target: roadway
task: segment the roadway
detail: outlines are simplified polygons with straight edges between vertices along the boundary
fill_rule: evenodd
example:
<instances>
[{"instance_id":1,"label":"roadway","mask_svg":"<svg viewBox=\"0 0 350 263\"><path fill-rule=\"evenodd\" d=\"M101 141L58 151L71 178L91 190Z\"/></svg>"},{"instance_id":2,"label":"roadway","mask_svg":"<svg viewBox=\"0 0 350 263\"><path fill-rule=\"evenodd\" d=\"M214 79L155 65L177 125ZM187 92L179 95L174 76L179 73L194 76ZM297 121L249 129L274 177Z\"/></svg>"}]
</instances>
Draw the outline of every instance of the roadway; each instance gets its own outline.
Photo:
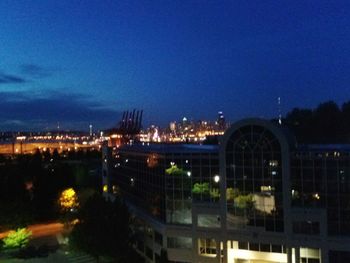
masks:
<instances>
[{"instance_id":1,"label":"roadway","mask_svg":"<svg viewBox=\"0 0 350 263\"><path fill-rule=\"evenodd\" d=\"M27 229L32 232L32 239L48 236L55 236L62 233L64 229L64 225L62 223L56 222L50 222L52 223L35 224L28 226ZM0 233L0 239L1 239L8 235L10 231L7 231Z\"/></svg>"}]
</instances>

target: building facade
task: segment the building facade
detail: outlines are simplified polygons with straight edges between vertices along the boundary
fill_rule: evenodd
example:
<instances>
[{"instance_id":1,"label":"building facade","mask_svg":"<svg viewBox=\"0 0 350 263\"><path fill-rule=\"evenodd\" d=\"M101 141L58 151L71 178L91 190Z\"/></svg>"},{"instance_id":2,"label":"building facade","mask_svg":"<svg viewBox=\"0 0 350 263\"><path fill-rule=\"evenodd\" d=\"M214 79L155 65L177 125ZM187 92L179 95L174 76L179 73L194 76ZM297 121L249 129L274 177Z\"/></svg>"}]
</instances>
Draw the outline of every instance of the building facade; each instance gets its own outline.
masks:
<instances>
[{"instance_id":1,"label":"building facade","mask_svg":"<svg viewBox=\"0 0 350 263\"><path fill-rule=\"evenodd\" d=\"M135 248L150 262L160 262L165 254L170 262L276 263L350 262L350 145L298 145L294 137L286 130L268 121L257 119L246 119L236 123L227 130L218 145L180 145L176 144L138 145L126 145L119 148L103 148L103 188L105 196L111 198L115 195L121 195L127 203L134 217L134 228L136 239Z\"/></svg>"}]
</instances>

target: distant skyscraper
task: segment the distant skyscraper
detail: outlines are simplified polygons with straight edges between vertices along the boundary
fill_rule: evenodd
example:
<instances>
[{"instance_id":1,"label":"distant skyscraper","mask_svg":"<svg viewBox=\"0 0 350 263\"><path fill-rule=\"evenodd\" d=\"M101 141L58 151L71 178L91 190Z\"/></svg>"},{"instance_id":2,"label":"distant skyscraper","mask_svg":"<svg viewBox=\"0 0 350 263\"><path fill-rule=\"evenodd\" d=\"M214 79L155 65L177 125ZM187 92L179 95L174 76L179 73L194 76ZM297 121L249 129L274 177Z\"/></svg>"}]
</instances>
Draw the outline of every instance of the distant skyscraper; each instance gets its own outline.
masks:
<instances>
[{"instance_id":1,"label":"distant skyscraper","mask_svg":"<svg viewBox=\"0 0 350 263\"><path fill-rule=\"evenodd\" d=\"M225 118L222 111L220 111L219 110L218 115L217 123L220 129L225 129L226 121L225 123Z\"/></svg>"},{"instance_id":2,"label":"distant skyscraper","mask_svg":"<svg viewBox=\"0 0 350 263\"><path fill-rule=\"evenodd\" d=\"M281 107L281 97L279 97L277 98L278 108L278 122L280 126L282 124L282 120Z\"/></svg>"},{"instance_id":3,"label":"distant skyscraper","mask_svg":"<svg viewBox=\"0 0 350 263\"><path fill-rule=\"evenodd\" d=\"M90 124L89 127L89 133L91 137L92 135L92 124Z\"/></svg>"},{"instance_id":4,"label":"distant skyscraper","mask_svg":"<svg viewBox=\"0 0 350 263\"><path fill-rule=\"evenodd\" d=\"M171 132L175 132L176 130L176 122L170 122L169 127L171 131Z\"/></svg>"}]
</instances>

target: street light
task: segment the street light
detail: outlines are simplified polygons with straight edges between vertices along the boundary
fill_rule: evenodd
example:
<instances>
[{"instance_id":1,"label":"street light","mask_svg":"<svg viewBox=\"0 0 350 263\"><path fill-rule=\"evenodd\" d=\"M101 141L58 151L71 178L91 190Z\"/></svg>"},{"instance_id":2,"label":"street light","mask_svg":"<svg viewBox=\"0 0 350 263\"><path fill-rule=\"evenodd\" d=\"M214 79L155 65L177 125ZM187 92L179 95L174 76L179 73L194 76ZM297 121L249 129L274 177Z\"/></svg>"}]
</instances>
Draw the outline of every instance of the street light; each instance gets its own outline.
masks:
<instances>
[{"instance_id":1,"label":"street light","mask_svg":"<svg viewBox=\"0 0 350 263\"><path fill-rule=\"evenodd\" d=\"M214 182L217 183L220 181L220 176L219 175L215 175L214 178Z\"/></svg>"}]
</instances>

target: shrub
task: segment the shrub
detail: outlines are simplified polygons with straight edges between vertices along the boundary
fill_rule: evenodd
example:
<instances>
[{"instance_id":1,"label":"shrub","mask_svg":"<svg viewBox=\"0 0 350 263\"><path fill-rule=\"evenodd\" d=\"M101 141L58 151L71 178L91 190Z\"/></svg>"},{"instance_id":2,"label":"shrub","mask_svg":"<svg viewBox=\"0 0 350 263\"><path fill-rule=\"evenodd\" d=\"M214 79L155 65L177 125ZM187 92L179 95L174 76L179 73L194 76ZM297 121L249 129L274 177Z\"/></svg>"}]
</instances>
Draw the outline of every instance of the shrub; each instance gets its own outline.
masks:
<instances>
[{"instance_id":1,"label":"shrub","mask_svg":"<svg viewBox=\"0 0 350 263\"><path fill-rule=\"evenodd\" d=\"M27 230L26 228L19 228L15 231L11 231L8 235L8 236L3 239L3 248L7 249L14 248L22 248L26 246L27 245L32 234L32 232Z\"/></svg>"}]
</instances>

